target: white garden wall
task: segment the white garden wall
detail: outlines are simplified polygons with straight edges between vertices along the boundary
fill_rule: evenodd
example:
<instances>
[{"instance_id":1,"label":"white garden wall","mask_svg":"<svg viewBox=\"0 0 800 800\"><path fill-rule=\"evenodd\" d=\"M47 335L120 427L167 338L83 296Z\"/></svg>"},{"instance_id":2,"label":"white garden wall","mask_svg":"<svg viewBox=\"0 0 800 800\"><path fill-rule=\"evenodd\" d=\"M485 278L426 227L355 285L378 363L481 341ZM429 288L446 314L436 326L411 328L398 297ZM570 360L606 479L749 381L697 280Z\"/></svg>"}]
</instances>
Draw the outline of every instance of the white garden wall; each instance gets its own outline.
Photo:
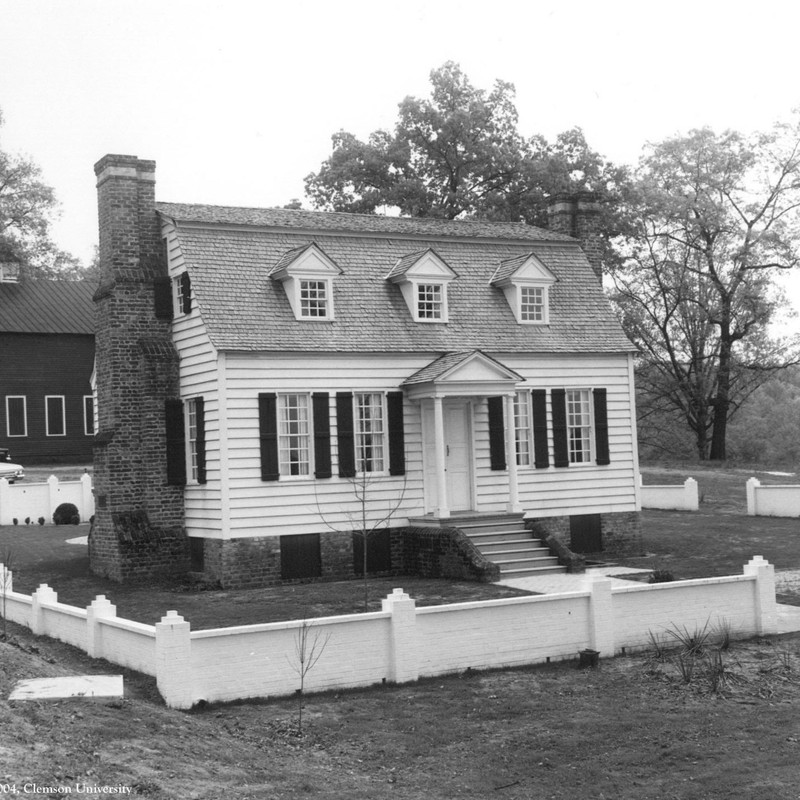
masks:
<instances>
[{"instance_id":1,"label":"white garden wall","mask_svg":"<svg viewBox=\"0 0 800 800\"><path fill-rule=\"evenodd\" d=\"M91 477L87 472L77 481L60 481L53 475L44 483L16 482L11 484L4 478L0 478L0 525L13 525L16 518L17 524L25 526L25 518L30 519L30 524L38 524L39 518L44 518L46 524L52 524L54 511L62 503L71 503L77 507L81 522L87 522L95 512Z\"/></svg>"},{"instance_id":2,"label":"white garden wall","mask_svg":"<svg viewBox=\"0 0 800 800\"><path fill-rule=\"evenodd\" d=\"M666 510L677 510L698 511L699 505L698 482L692 478L687 478L683 485L640 485L641 504L642 508Z\"/></svg>"},{"instance_id":3,"label":"white garden wall","mask_svg":"<svg viewBox=\"0 0 800 800\"><path fill-rule=\"evenodd\" d=\"M13 591L12 576L0 564L0 610L8 619L84 649L91 655L156 676L160 693L170 707L189 708L196 703L293 694L299 686L297 647L301 633L307 631L307 652L315 642L321 657L306 677L305 688L310 691L372 685L384 681L401 683L468 669L487 669L578 657L579 652L590 647L604 656L649 645L651 633L662 638L668 629L727 628L734 637L774 633L777 628L774 568L758 555L737 576L615 588L607 578L587 579L582 591L421 608L399 588L383 600L381 612L191 632L189 623L172 610L153 626L116 618L115 607L101 595L85 611L58 603L56 593L44 584L31 597Z\"/></svg>"},{"instance_id":4,"label":"white garden wall","mask_svg":"<svg viewBox=\"0 0 800 800\"><path fill-rule=\"evenodd\" d=\"M748 514L761 516L800 517L800 485L766 485L762 486L759 480L753 477L748 480L746 486Z\"/></svg>"}]
</instances>

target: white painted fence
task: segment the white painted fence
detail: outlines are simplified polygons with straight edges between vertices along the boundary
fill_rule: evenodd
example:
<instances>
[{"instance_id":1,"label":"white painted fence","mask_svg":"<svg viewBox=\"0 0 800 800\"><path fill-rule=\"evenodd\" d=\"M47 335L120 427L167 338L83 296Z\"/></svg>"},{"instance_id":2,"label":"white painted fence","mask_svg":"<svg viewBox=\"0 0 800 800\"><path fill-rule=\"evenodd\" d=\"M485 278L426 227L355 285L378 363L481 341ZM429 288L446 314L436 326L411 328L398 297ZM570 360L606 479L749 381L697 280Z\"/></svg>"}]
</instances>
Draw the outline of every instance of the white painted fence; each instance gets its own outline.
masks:
<instances>
[{"instance_id":1,"label":"white painted fence","mask_svg":"<svg viewBox=\"0 0 800 800\"><path fill-rule=\"evenodd\" d=\"M698 482L690 477L681 485L647 485L641 484L641 475L640 482L641 504L643 508L667 510L677 510L698 511L699 505Z\"/></svg>"},{"instance_id":2,"label":"white painted fence","mask_svg":"<svg viewBox=\"0 0 800 800\"><path fill-rule=\"evenodd\" d=\"M87 472L77 481L60 481L54 476L50 476L45 483L16 482L12 485L4 478L0 478L0 525L13 525L16 518L18 525L25 525L25 520L29 519L31 524L38 524L39 518L44 518L46 524L53 524L53 512L62 503L72 503L77 507L81 522L88 521L95 511L91 477Z\"/></svg>"},{"instance_id":3,"label":"white painted fence","mask_svg":"<svg viewBox=\"0 0 800 800\"><path fill-rule=\"evenodd\" d=\"M752 477L747 481L746 488L748 514L761 516L800 517L800 485L762 485L758 479Z\"/></svg>"},{"instance_id":4,"label":"white painted fence","mask_svg":"<svg viewBox=\"0 0 800 800\"><path fill-rule=\"evenodd\" d=\"M420 608L400 588L383 600L380 612L191 632L190 623L171 610L154 626L117 618L114 606L102 595L84 610L59 603L55 592L44 584L31 596L13 592L12 575L0 564L1 613L39 634L55 637L87 651L90 655L155 676L162 696L170 707L189 708L195 703L292 694L299 687L297 645L305 625L309 646L316 640L324 649L315 667L304 678L309 692L370 685L387 681L401 683L462 670L495 668L574 658L587 647L605 656L650 645L650 634L660 635L672 626L687 630L724 624L735 637L774 633L777 629L774 567L757 555L744 568L743 575L615 588L607 578L588 579L581 591Z\"/></svg>"}]
</instances>

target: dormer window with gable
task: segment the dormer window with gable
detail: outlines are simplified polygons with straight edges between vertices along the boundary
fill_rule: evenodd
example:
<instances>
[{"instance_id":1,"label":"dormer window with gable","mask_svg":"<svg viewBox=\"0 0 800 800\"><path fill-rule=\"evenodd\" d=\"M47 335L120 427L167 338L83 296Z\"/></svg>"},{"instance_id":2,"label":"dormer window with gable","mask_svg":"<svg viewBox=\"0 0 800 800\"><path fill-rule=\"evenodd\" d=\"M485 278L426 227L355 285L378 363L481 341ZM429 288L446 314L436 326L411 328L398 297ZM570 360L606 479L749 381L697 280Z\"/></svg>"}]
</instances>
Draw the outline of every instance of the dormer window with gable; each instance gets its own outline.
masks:
<instances>
[{"instance_id":1,"label":"dormer window with gable","mask_svg":"<svg viewBox=\"0 0 800 800\"><path fill-rule=\"evenodd\" d=\"M297 320L320 321L334 321L334 304L333 281L343 271L315 242L301 247L288 251L270 271L271 278L282 283L291 307Z\"/></svg>"},{"instance_id":2,"label":"dormer window with gable","mask_svg":"<svg viewBox=\"0 0 800 800\"><path fill-rule=\"evenodd\" d=\"M447 290L449 283L458 276L431 248L401 257L387 276L387 280L398 285L414 321L426 323L447 323L449 315Z\"/></svg>"},{"instance_id":3,"label":"dormer window with gable","mask_svg":"<svg viewBox=\"0 0 800 800\"><path fill-rule=\"evenodd\" d=\"M549 324L550 308L549 310L550 288L557 280L553 273L533 254L531 253L502 261L490 280L490 284L501 288L519 324Z\"/></svg>"}]
</instances>

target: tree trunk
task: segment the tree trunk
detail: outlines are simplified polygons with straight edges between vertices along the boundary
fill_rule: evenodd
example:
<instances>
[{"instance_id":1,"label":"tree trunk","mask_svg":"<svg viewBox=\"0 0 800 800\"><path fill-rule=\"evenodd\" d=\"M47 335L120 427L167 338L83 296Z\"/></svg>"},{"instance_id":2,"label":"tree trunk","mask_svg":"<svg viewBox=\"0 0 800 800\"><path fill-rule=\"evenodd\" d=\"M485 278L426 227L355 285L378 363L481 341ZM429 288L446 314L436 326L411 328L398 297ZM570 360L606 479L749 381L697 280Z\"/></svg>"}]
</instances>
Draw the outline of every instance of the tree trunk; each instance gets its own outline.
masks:
<instances>
[{"instance_id":1,"label":"tree trunk","mask_svg":"<svg viewBox=\"0 0 800 800\"><path fill-rule=\"evenodd\" d=\"M727 426L730 409L730 390L731 376L732 344L725 328L723 328L718 365L716 394L713 404L713 425L710 456L710 460L726 460L726 450Z\"/></svg>"}]
</instances>

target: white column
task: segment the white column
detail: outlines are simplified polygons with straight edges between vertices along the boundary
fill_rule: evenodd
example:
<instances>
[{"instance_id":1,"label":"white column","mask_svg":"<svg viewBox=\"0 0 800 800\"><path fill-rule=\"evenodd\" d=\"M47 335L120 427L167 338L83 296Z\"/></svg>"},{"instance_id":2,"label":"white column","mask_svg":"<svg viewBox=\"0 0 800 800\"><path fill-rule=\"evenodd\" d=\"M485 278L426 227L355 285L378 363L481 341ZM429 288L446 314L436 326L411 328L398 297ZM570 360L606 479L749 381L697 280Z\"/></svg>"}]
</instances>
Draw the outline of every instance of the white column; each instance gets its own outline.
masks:
<instances>
[{"instance_id":1,"label":"white column","mask_svg":"<svg viewBox=\"0 0 800 800\"><path fill-rule=\"evenodd\" d=\"M506 458L508 474L508 512L517 513L524 511L519 503L518 488L518 474L516 458L516 446L514 404L514 395L505 395L506 441Z\"/></svg>"},{"instance_id":2,"label":"white column","mask_svg":"<svg viewBox=\"0 0 800 800\"><path fill-rule=\"evenodd\" d=\"M443 398L437 396L433 398L434 402L434 429L437 487L437 505L436 516L448 518L450 514L447 492L446 475L446 457L444 433Z\"/></svg>"}]
</instances>

